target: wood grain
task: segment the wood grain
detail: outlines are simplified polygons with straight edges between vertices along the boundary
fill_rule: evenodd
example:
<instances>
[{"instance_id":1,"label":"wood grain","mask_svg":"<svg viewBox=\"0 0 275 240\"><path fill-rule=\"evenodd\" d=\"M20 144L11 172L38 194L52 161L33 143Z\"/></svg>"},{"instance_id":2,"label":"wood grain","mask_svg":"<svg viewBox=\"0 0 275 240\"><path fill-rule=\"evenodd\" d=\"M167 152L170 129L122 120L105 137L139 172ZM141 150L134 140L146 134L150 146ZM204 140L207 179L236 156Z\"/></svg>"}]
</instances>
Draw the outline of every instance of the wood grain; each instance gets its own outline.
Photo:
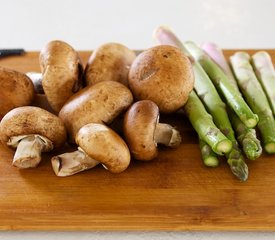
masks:
<instances>
[{"instance_id":1,"label":"wood grain","mask_svg":"<svg viewBox=\"0 0 275 240\"><path fill-rule=\"evenodd\" d=\"M58 153L45 154L42 162L37 169L20 170L11 166L13 152L0 145L0 230L7 230L275 230L275 156L264 155L254 162L248 161L250 175L247 182L242 183L235 179L225 162L215 169L209 169L203 166L199 152L196 134L184 116L179 115L160 118L177 126L183 137L183 141L180 147L175 150L161 149L158 158L150 162L141 162L133 161L127 171L116 175L110 173L100 166L93 169L71 177L63 178L56 177L53 171L49 160L52 155ZM22 57L13 57L0 59L0 65L24 72L31 71L39 71L38 58L38 53L31 52ZM81 57L85 63L90 53L81 51ZM275 60L275 50L270 50L271 55ZM227 56L235 51L225 51ZM67 147L59 151L72 150Z\"/></svg>"}]
</instances>

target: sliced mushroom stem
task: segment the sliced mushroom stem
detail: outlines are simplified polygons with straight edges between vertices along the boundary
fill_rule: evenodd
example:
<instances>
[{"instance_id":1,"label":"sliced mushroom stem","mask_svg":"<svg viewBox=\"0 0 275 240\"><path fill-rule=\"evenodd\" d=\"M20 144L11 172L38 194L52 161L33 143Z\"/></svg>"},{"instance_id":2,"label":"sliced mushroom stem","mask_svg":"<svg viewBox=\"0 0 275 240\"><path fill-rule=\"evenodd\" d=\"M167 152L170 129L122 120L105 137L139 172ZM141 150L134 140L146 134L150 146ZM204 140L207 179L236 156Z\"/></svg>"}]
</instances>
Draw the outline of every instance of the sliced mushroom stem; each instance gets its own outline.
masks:
<instances>
[{"instance_id":1,"label":"sliced mushroom stem","mask_svg":"<svg viewBox=\"0 0 275 240\"><path fill-rule=\"evenodd\" d=\"M155 132L154 135L154 139L156 143L162 144L166 146L174 148L179 146L181 142L181 136L178 130L177 130L171 126L172 125L162 123L158 123L156 126Z\"/></svg>"},{"instance_id":2,"label":"sliced mushroom stem","mask_svg":"<svg viewBox=\"0 0 275 240\"><path fill-rule=\"evenodd\" d=\"M11 137L7 145L13 147L13 148L17 148L14 156L12 164L17 167L20 168L32 168L37 167L41 160L41 152L49 151L53 149L53 144L48 138L38 135L20 135L22 136L17 136Z\"/></svg>"},{"instance_id":3,"label":"sliced mushroom stem","mask_svg":"<svg viewBox=\"0 0 275 240\"><path fill-rule=\"evenodd\" d=\"M73 152L61 154L52 158L51 160L53 169L56 175L61 177L73 175L79 172L90 169L98 165L100 163L99 162L91 158L80 148L78 148L78 150Z\"/></svg>"}]
</instances>

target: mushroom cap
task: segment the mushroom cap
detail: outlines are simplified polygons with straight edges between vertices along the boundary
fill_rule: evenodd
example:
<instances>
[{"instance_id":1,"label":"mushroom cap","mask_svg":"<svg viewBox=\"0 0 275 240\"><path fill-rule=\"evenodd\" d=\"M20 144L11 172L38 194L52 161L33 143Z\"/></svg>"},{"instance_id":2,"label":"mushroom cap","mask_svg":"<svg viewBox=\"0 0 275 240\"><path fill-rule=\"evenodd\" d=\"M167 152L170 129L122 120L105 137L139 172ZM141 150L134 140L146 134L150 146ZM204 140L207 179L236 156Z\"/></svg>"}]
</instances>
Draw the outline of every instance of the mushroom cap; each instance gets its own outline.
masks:
<instances>
[{"instance_id":1,"label":"mushroom cap","mask_svg":"<svg viewBox=\"0 0 275 240\"><path fill-rule=\"evenodd\" d=\"M91 123L82 127L79 131L76 136L76 142L79 146L89 157L98 161L104 165L110 172L117 173L124 171L128 167L130 163L130 153L128 148L126 144L118 134L108 127L102 124Z\"/></svg>"},{"instance_id":2,"label":"mushroom cap","mask_svg":"<svg viewBox=\"0 0 275 240\"><path fill-rule=\"evenodd\" d=\"M57 112L61 109L64 104L73 94L79 90L82 84L82 71L83 73L81 62L78 53L68 44L62 41L55 40L48 43L42 50L39 58L41 70L43 77L42 81L43 89L52 108Z\"/></svg>"},{"instance_id":3,"label":"mushroom cap","mask_svg":"<svg viewBox=\"0 0 275 240\"><path fill-rule=\"evenodd\" d=\"M117 81L122 83L128 87L128 75L130 67L133 61L136 57L136 53L123 45L118 43L108 43L103 45L102 45L95 50L91 55L88 61L85 71L85 76L86 84L91 85L103 81Z\"/></svg>"},{"instance_id":4,"label":"mushroom cap","mask_svg":"<svg viewBox=\"0 0 275 240\"><path fill-rule=\"evenodd\" d=\"M127 143L132 154L135 159L147 161L152 159L156 157L158 153L157 145L154 140L154 134L156 126L158 122L159 116L159 110L157 105L153 102L149 100L143 100L133 104L128 110L125 115L124 120L124 135Z\"/></svg>"},{"instance_id":5,"label":"mushroom cap","mask_svg":"<svg viewBox=\"0 0 275 240\"><path fill-rule=\"evenodd\" d=\"M34 97L34 87L32 82L25 74L12 70L6 68L0 67L0 121L4 116L4 115L12 109L21 106L30 105Z\"/></svg>"},{"instance_id":6,"label":"mushroom cap","mask_svg":"<svg viewBox=\"0 0 275 240\"><path fill-rule=\"evenodd\" d=\"M86 87L71 97L68 101L63 107L59 113L59 117L63 120L69 135L70 141L73 142L76 135L80 128L89 123L103 123L110 124L119 114L125 110L130 106L133 101L133 97L131 91L121 83L112 81L105 81Z\"/></svg>"},{"instance_id":7,"label":"mushroom cap","mask_svg":"<svg viewBox=\"0 0 275 240\"><path fill-rule=\"evenodd\" d=\"M22 107L19 107L12 110L5 115L0 124L0 138L1 142L5 144L9 141L10 137L24 135L37 134L47 138L53 142L54 147L60 147L66 140L66 130L64 125L60 118L49 112L45 110L38 107L30 106L26 106Z\"/></svg>"},{"instance_id":8,"label":"mushroom cap","mask_svg":"<svg viewBox=\"0 0 275 240\"><path fill-rule=\"evenodd\" d=\"M174 112L185 104L194 85L194 77L191 63L187 56L182 53L180 49L172 46L161 45L149 49L139 54L132 64L129 73L129 86L137 100L144 100L146 99L154 101L158 106L161 112L166 113Z\"/></svg>"}]
</instances>

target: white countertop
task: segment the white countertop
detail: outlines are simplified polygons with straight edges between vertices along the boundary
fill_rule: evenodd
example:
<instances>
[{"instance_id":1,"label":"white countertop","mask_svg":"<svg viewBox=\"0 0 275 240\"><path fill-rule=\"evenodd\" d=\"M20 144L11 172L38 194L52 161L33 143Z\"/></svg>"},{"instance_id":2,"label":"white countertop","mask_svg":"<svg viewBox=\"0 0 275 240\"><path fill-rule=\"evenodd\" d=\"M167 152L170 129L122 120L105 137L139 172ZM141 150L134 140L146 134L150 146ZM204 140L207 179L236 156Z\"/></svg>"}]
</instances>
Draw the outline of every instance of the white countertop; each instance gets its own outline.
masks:
<instances>
[{"instance_id":1,"label":"white countertop","mask_svg":"<svg viewBox=\"0 0 275 240\"><path fill-rule=\"evenodd\" d=\"M1 10L0 19L1 27L0 48L9 48L22 47L28 50L40 50L49 40L60 39L68 42L77 50L90 50L106 42L120 42L134 49L143 49L153 46L154 42L151 37L153 29L159 25L170 25L183 40L192 40L198 43L205 41L214 41L224 48L275 48L275 33L274 29L275 17L274 13L275 7L275 0L229 0L188 0L139 0L135 1L119 0L79 0L75 1L71 0L10 0L1 2ZM103 239L129 239L133 240L144 239L162 239L217 240L238 239L242 240L249 239L259 239L263 240L275 238L275 234L268 232L158 232L23 232L19 231L13 232L0 232L0 240L13 239L58 239L77 239L81 240L90 239L98 240Z\"/></svg>"}]
</instances>

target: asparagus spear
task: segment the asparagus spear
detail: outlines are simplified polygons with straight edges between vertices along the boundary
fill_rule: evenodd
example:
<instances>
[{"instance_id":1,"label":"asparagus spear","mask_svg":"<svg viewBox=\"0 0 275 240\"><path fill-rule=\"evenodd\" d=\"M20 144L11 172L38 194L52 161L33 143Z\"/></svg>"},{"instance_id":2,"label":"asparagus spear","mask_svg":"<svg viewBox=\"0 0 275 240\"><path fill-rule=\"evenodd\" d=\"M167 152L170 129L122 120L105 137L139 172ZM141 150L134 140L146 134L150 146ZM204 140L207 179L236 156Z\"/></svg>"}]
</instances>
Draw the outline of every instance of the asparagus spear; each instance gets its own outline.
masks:
<instances>
[{"instance_id":1,"label":"asparagus spear","mask_svg":"<svg viewBox=\"0 0 275 240\"><path fill-rule=\"evenodd\" d=\"M215 44L210 42L206 42L201 45L202 50L208 54L215 62L218 66L219 65L224 72L228 78L229 81L236 91L240 94L241 94L238 87L237 83L231 70L229 65L226 60L221 49Z\"/></svg>"},{"instance_id":2,"label":"asparagus spear","mask_svg":"<svg viewBox=\"0 0 275 240\"><path fill-rule=\"evenodd\" d=\"M201 139L207 143L211 147L213 151L219 155L222 155L231 151L232 147L232 143L216 126L213 121L212 117L206 110L204 106L197 95L193 90L189 96L188 102L184 105L184 109L193 127L196 131Z\"/></svg>"},{"instance_id":3,"label":"asparagus spear","mask_svg":"<svg viewBox=\"0 0 275 240\"><path fill-rule=\"evenodd\" d=\"M259 117L259 122L258 127L261 133L262 138L264 147L267 153L275 153L275 121L267 99L263 90L260 84L257 79L252 67L250 64L250 57L247 53L243 52L238 52L230 57L230 62L241 90L246 100L255 113L257 113Z\"/></svg>"},{"instance_id":4,"label":"asparagus spear","mask_svg":"<svg viewBox=\"0 0 275 240\"><path fill-rule=\"evenodd\" d=\"M245 163L240 150L238 147L238 144L234 136L234 132L233 130L226 111L226 107L223 101L222 101L213 84L207 75L198 62L194 61L193 64L193 68L195 76L195 82L194 87L198 95L204 103L208 111L212 116L215 124L228 139L232 141L234 147L231 151L226 154L227 161L230 166L231 170L238 178L242 180L246 180L248 176L248 169ZM167 44L175 46L180 48L187 56L192 57L188 51L174 33L168 29L163 27L160 27L155 30L154 34L154 38L162 44ZM205 154L201 146L201 152L203 157Z\"/></svg>"},{"instance_id":5,"label":"asparagus spear","mask_svg":"<svg viewBox=\"0 0 275 240\"><path fill-rule=\"evenodd\" d=\"M219 164L219 160L217 156L217 155L206 142L199 138L199 144L201 152L203 162L205 166L210 167L217 167Z\"/></svg>"},{"instance_id":6,"label":"asparagus spear","mask_svg":"<svg viewBox=\"0 0 275 240\"><path fill-rule=\"evenodd\" d=\"M270 104L274 117L275 115L275 70L270 56L267 52L263 51L259 51L261 52L258 52L252 56L252 61L255 71L256 74L265 92Z\"/></svg>"},{"instance_id":7,"label":"asparagus spear","mask_svg":"<svg viewBox=\"0 0 275 240\"><path fill-rule=\"evenodd\" d=\"M228 114L232 125L237 135L238 140L242 146L245 154L248 159L253 160L259 157L262 153L262 148L260 142L257 138L256 131L245 126L237 116L231 109L228 109ZM204 43L201 47L222 69L228 77L228 79L237 92L241 94L237 85L237 83L231 70L224 56L222 51L216 44L212 43Z\"/></svg>"},{"instance_id":8,"label":"asparagus spear","mask_svg":"<svg viewBox=\"0 0 275 240\"><path fill-rule=\"evenodd\" d=\"M239 93L235 91L234 87L230 83L226 75L211 58L192 42L186 42L185 46L196 60L200 63L205 71L209 76L212 81L223 96L226 99L227 103L238 116L241 120L247 127L252 128L256 126L258 122L258 116L252 112L247 104Z\"/></svg>"}]
</instances>

